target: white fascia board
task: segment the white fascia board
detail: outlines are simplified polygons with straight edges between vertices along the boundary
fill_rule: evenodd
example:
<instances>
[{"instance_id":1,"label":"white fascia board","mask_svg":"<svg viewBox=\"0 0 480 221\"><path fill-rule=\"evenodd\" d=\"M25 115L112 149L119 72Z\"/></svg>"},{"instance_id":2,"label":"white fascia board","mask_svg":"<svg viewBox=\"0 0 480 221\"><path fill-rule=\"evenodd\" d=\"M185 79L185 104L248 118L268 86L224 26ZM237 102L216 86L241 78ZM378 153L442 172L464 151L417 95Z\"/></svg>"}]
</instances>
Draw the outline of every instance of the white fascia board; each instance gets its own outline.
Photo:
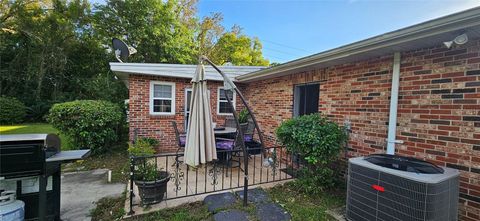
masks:
<instances>
[{"instance_id":1,"label":"white fascia board","mask_svg":"<svg viewBox=\"0 0 480 221\"><path fill-rule=\"evenodd\" d=\"M471 9L422 23L394 31L353 43L298 59L277 66L236 77L239 82L246 82L262 78L275 77L276 74L296 70L300 68L311 66L319 63L331 61L357 55L361 55L363 53L390 47L428 37L480 25L480 7Z\"/></svg>"},{"instance_id":2,"label":"white fascia board","mask_svg":"<svg viewBox=\"0 0 480 221\"><path fill-rule=\"evenodd\" d=\"M140 74L165 77L185 78L189 79L193 77L196 69L196 65L170 64L160 64L138 63L124 63L110 62L110 69L118 75L122 79L126 80L130 74ZM233 80L238 76L260 70L266 68L262 66L221 66L220 69L229 77ZM223 81L223 78L210 66L205 65L206 79L208 80Z\"/></svg>"}]
</instances>

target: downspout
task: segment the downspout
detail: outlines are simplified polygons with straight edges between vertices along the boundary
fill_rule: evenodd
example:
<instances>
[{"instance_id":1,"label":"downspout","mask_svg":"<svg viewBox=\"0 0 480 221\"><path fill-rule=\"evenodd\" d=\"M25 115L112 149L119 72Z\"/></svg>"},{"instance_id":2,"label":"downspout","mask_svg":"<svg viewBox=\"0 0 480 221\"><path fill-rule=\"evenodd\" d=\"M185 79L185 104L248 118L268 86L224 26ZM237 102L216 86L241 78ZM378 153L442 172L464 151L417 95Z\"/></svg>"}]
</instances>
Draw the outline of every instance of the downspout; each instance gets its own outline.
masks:
<instances>
[{"instance_id":1,"label":"downspout","mask_svg":"<svg viewBox=\"0 0 480 221\"><path fill-rule=\"evenodd\" d=\"M390 103L389 124L388 128L387 147L387 154L391 155L395 155L395 143L401 143L401 141L397 141L396 138L397 115L398 101L399 88L400 72L400 55L399 51L394 53L393 66L392 80L391 93Z\"/></svg>"}]
</instances>

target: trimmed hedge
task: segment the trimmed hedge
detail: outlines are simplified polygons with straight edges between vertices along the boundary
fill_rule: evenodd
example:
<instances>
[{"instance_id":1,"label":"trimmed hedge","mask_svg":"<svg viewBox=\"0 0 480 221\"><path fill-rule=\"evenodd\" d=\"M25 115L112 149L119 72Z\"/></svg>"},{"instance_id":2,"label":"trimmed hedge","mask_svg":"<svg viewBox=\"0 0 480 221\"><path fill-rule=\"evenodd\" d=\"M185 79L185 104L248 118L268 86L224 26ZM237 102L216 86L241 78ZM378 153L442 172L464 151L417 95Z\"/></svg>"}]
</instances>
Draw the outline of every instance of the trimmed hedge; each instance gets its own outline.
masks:
<instances>
[{"instance_id":1,"label":"trimmed hedge","mask_svg":"<svg viewBox=\"0 0 480 221\"><path fill-rule=\"evenodd\" d=\"M14 124L21 123L25 119L26 113L26 106L21 102L17 99L12 97L1 96L0 99L0 124Z\"/></svg>"},{"instance_id":2,"label":"trimmed hedge","mask_svg":"<svg viewBox=\"0 0 480 221\"><path fill-rule=\"evenodd\" d=\"M78 100L70 102L56 104L52 106L47 117L48 122L52 124L52 126L71 138L72 144L74 146L81 149L87 148L91 149L93 154L97 154L105 151L109 145L113 144L119 139L118 130L122 123L123 115L119 106L110 102L93 100Z\"/></svg>"}]
</instances>

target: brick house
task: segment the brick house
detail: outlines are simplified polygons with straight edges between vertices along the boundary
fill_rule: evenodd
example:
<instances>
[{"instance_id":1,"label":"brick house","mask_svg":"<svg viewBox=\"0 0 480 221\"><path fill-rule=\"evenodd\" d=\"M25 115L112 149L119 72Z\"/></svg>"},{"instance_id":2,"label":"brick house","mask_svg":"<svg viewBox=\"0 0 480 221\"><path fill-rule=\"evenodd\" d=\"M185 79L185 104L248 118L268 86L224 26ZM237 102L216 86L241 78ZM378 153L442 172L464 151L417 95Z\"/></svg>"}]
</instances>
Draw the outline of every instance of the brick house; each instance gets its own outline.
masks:
<instances>
[{"instance_id":1,"label":"brick house","mask_svg":"<svg viewBox=\"0 0 480 221\"><path fill-rule=\"evenodd\" d=\"M349 156L357 156L390 151L427 160L441 166L451 167L460 170L460 220L480 220L480 8L474 8L347 45L268 68L254 67L250 70L246 67L226 67L237 73L235 79L255 113L268 145L276 145L274 131L282 121L291 117L314 112L321 112L340 124L350 124L352 129L349 144ZM139 134L160 138L163 150L173 149L173 132L168 121L175 120L181 123L185 120L184 97L189 84L189 78L172 77L176 74L162 74L158 71L146 72L152 64L125 64L111 63L111 68L124 80L128 81L130 96L130 135L133 136L133 129L140 128ZM175 92L174 102L176 106L171 115L157 116L149 112L152 82L171 82ZM217 95L223 83L212 77L209 83L214 119L221 124L224 116L218 113L219 99ZM458 41L448 48L445 43L465 34L468 38L467 42Z\"/></svg>"},{"instance_id":2,"label":"brick house","mask_svg":"<svg viewBox=\"0 0 480 221\"><path fill-rule=\"evenodd\" d=\"M166 64L143 64L121 63L111 63L111 68L120 79L124 81L129 89L129 117L130 139L132 140L135 133L140 137L151 137L160 140L159 152L169 152L176 151L178 147L175 140L175 133L171 121L176 121L180 130L184 130L189 114L189 103L192 86L190 82L197 65ZM219 125L223 125L226 116L231 115L227 101L218 95L223 89L223 78L210 66L205 67L207 81L212 108L213 120ZM239 66L221 66L222 71L228 75L231 79L235 79L237 76L259 70L265 67ZM236 105L238 110L242 108L240 102L235 101L239 99L236 95L233 101ZM243 84L236 82L240 88L243 88ZM158 97L154 96L157 93Z\"/></svg>"}]
</instances>

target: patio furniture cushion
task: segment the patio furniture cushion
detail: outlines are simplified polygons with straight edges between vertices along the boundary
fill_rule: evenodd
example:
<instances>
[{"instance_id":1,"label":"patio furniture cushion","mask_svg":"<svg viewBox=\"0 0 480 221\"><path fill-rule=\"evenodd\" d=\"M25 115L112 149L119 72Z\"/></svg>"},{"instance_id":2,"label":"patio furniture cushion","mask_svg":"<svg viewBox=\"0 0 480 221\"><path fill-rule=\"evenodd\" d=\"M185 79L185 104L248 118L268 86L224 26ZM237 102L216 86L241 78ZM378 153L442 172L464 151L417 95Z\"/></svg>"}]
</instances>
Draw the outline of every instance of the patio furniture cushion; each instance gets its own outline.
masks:
<instances>
[{"instance_id":1,"label":"patio furniture cushion","mask_svg":"<svg viewBox=\"0 0 480 221\"><path fill-rule=\"evenodd\" d=\"M216 142L216 148L218 149L229 150L233 150L234 146L234 140L224 139L217 139Z\"/></svg>"},{"instance_id":2,"label":"patio furniture cushion","mask_svg":"<svg viewBox=\"0 0 480 221\"><path fill-rule=\"evenodd\" d=\"M253 135L251 134L245 134L244 136L244 140L245 142L249 142L253 140Z\"/></svg>"},{"instance_id":3,"label":"patio furniture cushion","mask_svg":"<svg viewBox=\"0 0 480 221\"><path fill-rule=\"evenodd\" d=\"M227 116L225 120L224 126L227 127L236 127L236 122L234 118L230 116Z\"/></svg>"},{"instance_id":4,"label":"patio furniture cushion","mask_svg":"<svg viewBox=\"0 0 480 221\"><path fill-rule=\"evenodd\" d=\"M186 135L180 135L179 138L179 146L184 147L185 147L186 141Z\"/></svg>"}]
</instances>

